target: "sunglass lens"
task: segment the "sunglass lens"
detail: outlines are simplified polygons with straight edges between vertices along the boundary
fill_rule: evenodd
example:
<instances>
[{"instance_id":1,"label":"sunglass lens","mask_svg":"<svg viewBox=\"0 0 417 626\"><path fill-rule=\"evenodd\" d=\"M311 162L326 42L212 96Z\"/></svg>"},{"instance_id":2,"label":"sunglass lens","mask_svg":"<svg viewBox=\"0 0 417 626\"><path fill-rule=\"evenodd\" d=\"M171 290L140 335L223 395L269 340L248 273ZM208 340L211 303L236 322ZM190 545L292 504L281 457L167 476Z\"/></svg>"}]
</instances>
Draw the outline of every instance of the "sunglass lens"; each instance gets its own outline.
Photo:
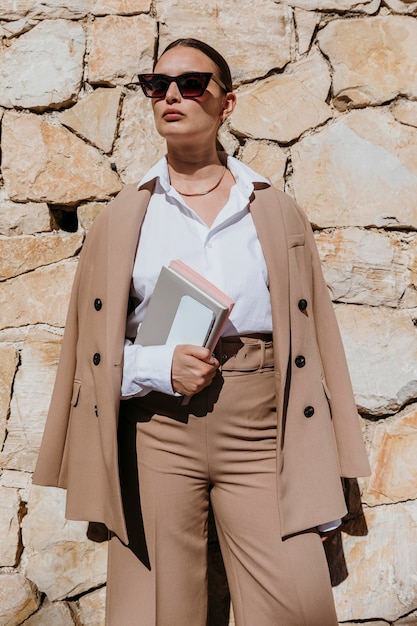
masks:
<instances>
[{"instance_id":1,"label":"sunglass lens","mask_svg":"<svg viewBox=\"0 0 417 626\"><path fill-rule=\"evenodd\" d=\"M183 97L198 97L202 95L207 87L210 77L205 74L190 74L179 77L178 81L178 85L181 93Z\"/></svg>"}]
</instances>

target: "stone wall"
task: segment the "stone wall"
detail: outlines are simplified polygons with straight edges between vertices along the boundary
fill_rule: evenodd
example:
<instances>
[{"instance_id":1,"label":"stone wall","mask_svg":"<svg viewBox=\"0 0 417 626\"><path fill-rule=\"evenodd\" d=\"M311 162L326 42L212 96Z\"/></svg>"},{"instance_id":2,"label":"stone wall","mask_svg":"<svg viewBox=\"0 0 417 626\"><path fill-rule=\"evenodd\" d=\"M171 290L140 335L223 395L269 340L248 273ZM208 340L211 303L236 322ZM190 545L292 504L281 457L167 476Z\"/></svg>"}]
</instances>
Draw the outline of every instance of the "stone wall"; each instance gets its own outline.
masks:
<instances>
[{"instance_id":1,"label":"stone wall","mask_svg":"<svg viewBox=\"0 0 417 626\"><path fill-rule=\"evenodd\" d=\"M360 481L364 512L327 545L328 558L336 563L332 573L340 623L417 624L417 168L417 1L407 0L137 0L2 0L0 11L0 113L1 135L0 239L0 626L102 626L105 589L106 547L85 540L85 524L64 521L64 492L30 486L54 378L70 288L84 236L95 216L124 183L136 181L165 150L153 127L149 103L139 91L135 73L150 70L155 52L179 36L199 36L220 49L231 62L239 107L222 133L223 146L297 198L311 220L344 339L359 410L373 469L372 478Z\"/></svg>"}]
</instances>

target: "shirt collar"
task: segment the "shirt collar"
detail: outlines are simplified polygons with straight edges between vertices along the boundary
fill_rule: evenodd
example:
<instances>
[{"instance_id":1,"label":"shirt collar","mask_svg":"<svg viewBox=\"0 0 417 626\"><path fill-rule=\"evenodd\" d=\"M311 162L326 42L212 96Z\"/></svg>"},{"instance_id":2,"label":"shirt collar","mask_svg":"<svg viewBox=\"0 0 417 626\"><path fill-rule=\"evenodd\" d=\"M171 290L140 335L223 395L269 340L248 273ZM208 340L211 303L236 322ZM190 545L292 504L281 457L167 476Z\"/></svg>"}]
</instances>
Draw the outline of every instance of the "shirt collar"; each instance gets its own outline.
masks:
<instances>
[{"instance_id":1,"label":"shirt collar","mask_svg":"<svg viewBox=\"0 0 417 626\"><path fill-rule=\"evenodd\" d=\"M239 160L231 156L227 156L227 165L236 181L236 185L238 189L244 196L249 197L252 193L254 188L254 184L258 183L265 184L269 186L271 185L270 181L266 178L257 173ZM163 190L168 194L171 186L170 184L167 160L165 155L148 171L138 184L138 190L148 182L154 179L158 179Z\"/></svg>"}]
</instances>

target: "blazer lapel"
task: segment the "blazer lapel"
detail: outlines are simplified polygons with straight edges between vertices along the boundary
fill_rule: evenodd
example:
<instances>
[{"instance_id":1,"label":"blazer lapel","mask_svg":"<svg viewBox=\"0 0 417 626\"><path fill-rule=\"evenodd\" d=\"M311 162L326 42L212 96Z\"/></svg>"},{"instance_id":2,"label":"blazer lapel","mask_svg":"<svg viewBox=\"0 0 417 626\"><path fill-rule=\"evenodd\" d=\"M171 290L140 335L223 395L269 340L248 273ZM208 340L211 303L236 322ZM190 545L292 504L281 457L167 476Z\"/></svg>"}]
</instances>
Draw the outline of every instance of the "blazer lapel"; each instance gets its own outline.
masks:
<instances>
[{"instance_id":1,"label":"blazer lapel","mask_svg":"<svg viewBox=\"0 0 417 626\"><path fill-rule=\"evenodd\" d=\"M264 255L268 271L273 323L275 368L280 379L281 391L285 384L290 348L290 320L289 297L289 274L287 237L281 204L275 189L271 187L263 190L258 194L254 191L254 199L251 203L250 209Z\"/></svg>"}]
</instances>

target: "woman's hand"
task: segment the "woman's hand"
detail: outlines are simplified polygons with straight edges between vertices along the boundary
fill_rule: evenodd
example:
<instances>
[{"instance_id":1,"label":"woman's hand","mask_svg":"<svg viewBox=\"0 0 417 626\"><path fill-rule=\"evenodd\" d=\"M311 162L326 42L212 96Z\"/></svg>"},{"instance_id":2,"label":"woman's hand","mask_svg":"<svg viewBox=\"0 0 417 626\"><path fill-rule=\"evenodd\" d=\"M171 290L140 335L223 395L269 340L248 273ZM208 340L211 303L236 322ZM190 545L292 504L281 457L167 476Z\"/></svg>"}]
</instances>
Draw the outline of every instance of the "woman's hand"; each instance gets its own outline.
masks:
<instances>
[{"instance_id":1,"label":"woman's hand","mask_svg":"<svg viewBox=\"0 0 417 626\"><path fill-rule=\"evenodd\" d=\"M174 349L171 374L173 390L185 396L191 396L208 386L212 381L219 366L217 359L211 355L210 350L206 348L192 345L179 345Z\"/></svg>"}]
</instances>

